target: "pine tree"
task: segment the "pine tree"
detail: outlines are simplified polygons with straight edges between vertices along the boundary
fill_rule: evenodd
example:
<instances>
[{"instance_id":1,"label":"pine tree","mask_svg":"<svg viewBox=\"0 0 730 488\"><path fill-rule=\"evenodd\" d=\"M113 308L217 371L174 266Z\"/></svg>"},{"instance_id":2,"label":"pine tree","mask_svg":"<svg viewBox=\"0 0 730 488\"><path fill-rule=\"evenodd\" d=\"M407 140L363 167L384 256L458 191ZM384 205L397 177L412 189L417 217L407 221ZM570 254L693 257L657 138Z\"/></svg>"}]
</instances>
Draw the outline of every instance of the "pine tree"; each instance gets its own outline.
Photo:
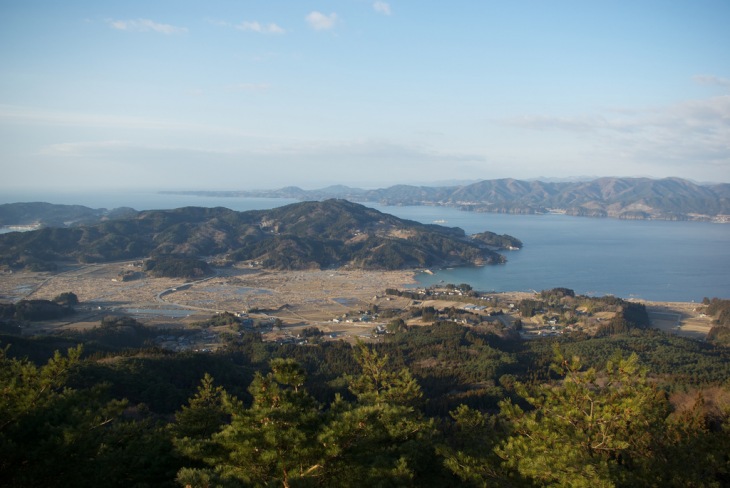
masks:
<instances>
[{"instance_id":1,"label":"pine tree","mask_svg":"<svg viewBox=\"0 0 730 488\"><path fill-rule=\"evenodd\" d=\"M218 432L228 419L223 404L225 392L221 386L214 386L214 379L206 372L196 393L189 401L187 406L183 406L180 411L176 413L172 429L174 436L178 438L205 439Z\"/></svg>"},{"instance_id":2,"label":"pine tree","mask_svg":"<svg viewBox=\"0 0 730 488\"><path fill-rule=\"evenodd\" d=\"M454 422L447 437L447 443L439 447L439 452L444 458L444 466L463 481L476 486L499 486L507 476L501 466L501 460L493 451L502 437L498 427L497 417L470 408L465 405L461 405L450 413Z\"/></svg>"},{"instance_id":3,"label":"pine tree","mask_svg":"<svg viewBox=\"0 0 730 488\"><path fill-rule=\"evenodd\" d=\"M417 382L406 368L396 372L390 369L387 356L381 356L360 342L355 349L356 358L363 371L359 376L348 377L351 392L356 396L356 402L350 405L337 400L331 409L331 420L319 437L326 449L327 461L325 468L326 479L335 486L406 486L419 484L417 476L428 472L435 464L434 436L436 432L432 421L425 419L417 407L422 400L422 392Z\"/></svg>"},{"instance_id":4,"label":"pine tree","mask_svg":"<svg viewBox=\"0 0 730 488\"><path fill-rule=\"evenodd\" d=\"M501 403L501 414L510 425L511 434L495 451L507 467L515 470L522 476L541 486L573 486L580 487L641 486L640 477L656 459L654 453L660 443L669 408L667 399L648 382L635 354L625 359L618 356L608 362L605 372L600 375L592 368L582 372L579 358L566 359L556 350L557 360L552 369L563 377L562 381L530 388L522 384L517 384L517 390L532 407L527 411L508 400Z\"/></svg>"},{"instance_id":5,"label":"pine tree","mask_svg":"<svg viewBox=\"0 0 730 488\"><path fill-rule=\"evenodd\" d=\"M105 447L114 436L109 427L117 422L127 402L103 400L102 387L79 390L68 388L67 382L72 369L79 364L82 351L80 346L69 350L65 356L57 351L45 365L37 366L29 361L11 358L7 355L8 347L0 348L0 478L5 486L69 486L95 473L104 456ZM86 478L86 482L93 485L95 480Z\"/></svg>"},{"instance_id":6,"label":"pine tree","mask_svg":"<svg viewBox=\"0 0 730 488\"><path fill-rule=\"evenodd\" d=\"M320 476L322 450L315 437L321 422L320 407L302 387L305 377L304 371L295 361L288 359L273 359L271 363L271 372L265 375L257 373L249 388L254 403L247 409L241 401L212 386L212 382L205 378L197 396L190 401L190 408L179 413L179 420L183 422L182 430L192 429L199 437L198 441L187 438L178 441L184 453L209 465L212 469L183 469L178 474L178 481L185 486L206 486L216 481L237 481L256 486L280 485L286 487L304 484L308 479ZM211 411L220 419L223 414L230 416L230 422L204 440L204 433L211 427L200 422L206 411Z\"/></svg>"}]
</instances>

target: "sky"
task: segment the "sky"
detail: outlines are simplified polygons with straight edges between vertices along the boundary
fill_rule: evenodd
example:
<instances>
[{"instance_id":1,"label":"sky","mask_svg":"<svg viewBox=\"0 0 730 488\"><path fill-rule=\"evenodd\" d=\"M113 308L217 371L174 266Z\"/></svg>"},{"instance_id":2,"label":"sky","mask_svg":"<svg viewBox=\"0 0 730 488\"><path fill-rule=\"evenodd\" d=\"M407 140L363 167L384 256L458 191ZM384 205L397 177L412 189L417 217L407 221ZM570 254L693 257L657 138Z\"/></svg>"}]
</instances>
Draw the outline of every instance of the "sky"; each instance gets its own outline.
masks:
<instances>
[{"instance_id":1,"label":"sky","mask_svg":"<svg viewBox=\"0 0 730 488\"><path fill-rule=\"evenodd\" d=\"M206 1L166 0L84 1L0 0L0 191L59 189L78 191L93 189L225 190L275 188L293 185L312 190L336 183L367 189L402 184L448 184L500 178L558 179L603 177L683 177L698 182L730 182L730 1L726 0L539 0L468 1L394 0L266 0Z\"/></svg>"}]
</instances>

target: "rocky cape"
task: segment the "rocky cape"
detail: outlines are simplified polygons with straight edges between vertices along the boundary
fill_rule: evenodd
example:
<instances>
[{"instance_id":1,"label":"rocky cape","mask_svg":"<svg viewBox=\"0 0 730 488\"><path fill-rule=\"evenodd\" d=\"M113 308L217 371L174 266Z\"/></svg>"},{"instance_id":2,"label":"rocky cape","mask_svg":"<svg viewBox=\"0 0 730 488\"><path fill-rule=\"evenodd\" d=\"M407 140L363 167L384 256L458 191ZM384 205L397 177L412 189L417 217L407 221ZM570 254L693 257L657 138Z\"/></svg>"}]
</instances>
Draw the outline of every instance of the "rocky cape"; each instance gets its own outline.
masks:
<instances>
[{"instance_id":1,"label":"rocky cape","mask_svg":"<svg viewBox=\"0 0 730 488\"><path fill-rule=\"evenodd\" d=\"M701 185L679 178L652 179L648 178L614 178L610 177L578 182L552 182L505 179L486 180L467 185L438 187L399 185L383 189L366 190L338 185L316 190L304 190L295 186L269 191L185 192L170 192L180 194L250 197L280 197L304 200L339 198L361 202L377 202L384 205L439 205L480 212L527 214L562 213L567 215L591 217L607 217L623 219L690 220L721 222L730 222L730 184Z\"/></svg>"},{"instance_id":2,"label":"rocky cape","mask_svg":"<svg viewBox=\"0 0 730 488\"><path fill-rule=\"evenodd\" d=\"M187 207L171 210L142 211L123 218L110 219L94 224L69 227L48 227L26 232L16 232L0 235L0 264L11 269L25 268L50 271L58 261L97 262L148 258L160 275L196 275L206 270L206 264L228 265L236 263L247 263L273 269L319 269L340 267L389 270L464 265L501 264L507 260L493 249L522 247L516 238L486 232L471 238L461 229L406 220L345 200L331 199L298 203L269 210L239 212L224 208Z\"/></svg>"}]
</instances>

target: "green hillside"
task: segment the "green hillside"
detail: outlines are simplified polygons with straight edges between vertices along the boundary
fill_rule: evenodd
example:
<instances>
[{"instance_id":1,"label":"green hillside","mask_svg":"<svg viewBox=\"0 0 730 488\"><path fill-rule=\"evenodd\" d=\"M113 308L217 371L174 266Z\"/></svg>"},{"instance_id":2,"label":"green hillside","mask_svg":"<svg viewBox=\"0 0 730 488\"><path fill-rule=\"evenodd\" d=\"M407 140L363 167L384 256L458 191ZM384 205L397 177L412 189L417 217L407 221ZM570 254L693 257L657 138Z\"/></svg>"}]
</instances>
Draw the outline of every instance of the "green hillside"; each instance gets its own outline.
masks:
<instances>
[{"instance_id":1,"label":"green hillside","mask_svg":"<svg viewBox=\"0 0 730 488\"><path fill-rule=\"evenodd\" d=\"M57 261L97 262L165 256L186 261L169 267L202 269L190 260L214 259L218 262L255 262L270 269L312 269L338 267L387 270L452 265L504 263L504 257L489 249L495 242L468 238L462 229L423 224L398 218L361 205L342 200L328 200L321 202L304 202L264 211L237 212L224 208L208 208L190 207L168 210L144 211L130 218L111 220L92 225L69 228L45 228L29 232L0 235L0 263L11 268L52 269Z\"/></svg>"}]
</instances>

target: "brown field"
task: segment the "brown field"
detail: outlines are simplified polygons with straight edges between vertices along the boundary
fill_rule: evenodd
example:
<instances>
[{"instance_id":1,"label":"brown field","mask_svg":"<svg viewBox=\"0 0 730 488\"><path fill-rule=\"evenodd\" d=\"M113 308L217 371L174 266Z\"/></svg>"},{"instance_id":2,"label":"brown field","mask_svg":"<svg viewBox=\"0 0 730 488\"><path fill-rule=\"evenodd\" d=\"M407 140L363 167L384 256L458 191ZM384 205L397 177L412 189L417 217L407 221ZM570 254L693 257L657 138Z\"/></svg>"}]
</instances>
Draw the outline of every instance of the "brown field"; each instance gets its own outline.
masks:
<instances>
[{"instance_id":1,"label":"brown field","mask_svg":"<svg viewBox=\"0 0 730 488\"><path fill-rule=\"evenodd\" d=\"M190 283L180 279L142 277L136 280L123 282L118 275L127 270L138 270L139 262L121 262L117 263L71 266L56 273L17 272L0 275L0 301L16 301L22 299L51 299L63 292L75 292L81 303L71 321L60 323L43 323L27 331L31 333L60 327L83 328L95 326L103 316L121 314L133 316L147 325L164 327L183 326L188 323L206 319L219 311L242 312L257 308L265 315L279 318L288 326L295 330L306 325L317 325L326 333L353 335L370 334L375 325L371 323L332 323L332 319L347 313L367 309L370 302L397 306L401 299L389 299L383 296L385 288L398 288L413 282L413 272L404 271L386 272L370 272L355 270L268 271L248 268L230 268L218 269L215 276Z\"/></svg>"},{"instance_id":2,"label":"brown field","mask_svg":"<svg viewBox=\"0 0 730 488\"><path fill-rule=\"evenodd\" d=\"M666 332L685 337L702 340L705 339L712 326L712 318L706 316L700 312L701 305L696 303L680 302L647 302L641 301L646 305L652 324L652 326Z\"/></svg>"},{"instance_id":3,"label":"brown field","mask_svg":"<svg viewBox=\"0 0 730 488\"><path fill-rule=\"evenodd\" d=\"M129 314L149 326L178 327L208 318L219 311L244 312L258 309L258 317L276 317L283 321L289 334L304 326L315 325L327 334L349 337L358 335L369 336L376 324L371 322L357 322L357 312L375 304L382 308L406 308L411 301L406 298L384 297L384 290L414 283L413 271L381 272L354 270L269 271L249 268L218 268L215 276L188 283L180 279L152 278L140 273L141 279L121 282L120 273L131 270L140 271L139 262L129 262L69 266L56 273L6 272L0 275L0 301L16 301L22 299L51 299L63 292L73 291L80 300L79 312L64 322L35 324L28 332L33 333L62 327L83 328L96 326L103 316ZM670 302L641 302L646 304L653 326L669 333L704 340L711 327L711 319L698 312L698 304ZM516 301L535 296L529 293L500 293L503 298ZM444 301L425 304L440 308L458 304ZM353 322L346 321L343 316L350 311ZM266 336L271 339L278 334L272 332Z\"/></svg>"}]
</instances>

